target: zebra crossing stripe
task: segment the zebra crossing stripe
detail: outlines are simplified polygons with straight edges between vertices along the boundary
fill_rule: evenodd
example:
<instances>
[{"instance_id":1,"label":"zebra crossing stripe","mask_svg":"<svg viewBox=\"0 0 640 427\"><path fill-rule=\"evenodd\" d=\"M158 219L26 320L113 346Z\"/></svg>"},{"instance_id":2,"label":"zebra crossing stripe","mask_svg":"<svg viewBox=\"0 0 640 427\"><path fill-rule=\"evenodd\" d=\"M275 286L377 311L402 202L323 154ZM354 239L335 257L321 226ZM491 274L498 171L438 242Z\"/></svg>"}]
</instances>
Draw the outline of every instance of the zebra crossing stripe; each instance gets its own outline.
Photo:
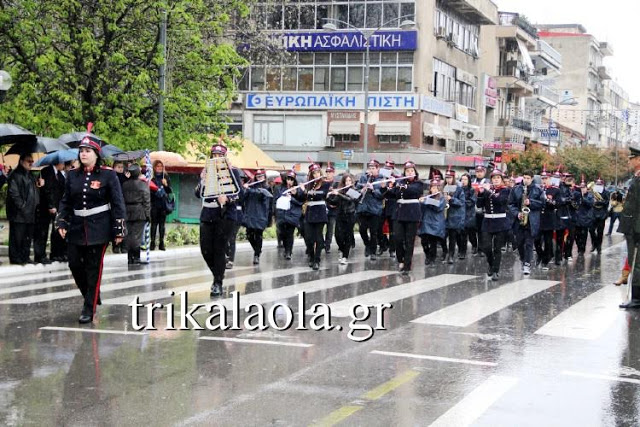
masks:
<instances>
[{"instance_id":1,"label":"zebra crossing stripe","mask_svg":"<svg viewBox=\"0 0 640 427\"><path fill-rule=\"evenodd\" d=\"M609 285L595 292L562 312L535 332L535 334L567 338L594 340L602 336L607 329L620 317L624 317L624 313L618 309L617 305L625 299L626 293L625 289Z\"/></svg>"},{"instance_id":2,"label":"zebra crossing stripe","mask_svg":"<svg viewBox=\"0 0 640 427\"><path fill-rule=\"evenodd\" d=\"M253 281L278 278L309 271L308 267L298 267L278 270L228 278L224 282L225 286L234 285L238 283L244 283ZM172 291L176 294L183 292L189 292L204 291L209 289L211 285L211 280L198 283L191 285L174 288L170 288L143 293L134 295L139 297L139 302L143 303L169 297L169 292ZM102 300L103 305L128 305L132 300L133 296L126 296Z\"/></svg>"},{"instance_id":3,"label":"zebra crossing stripe","mask_svg":"<svg viewBox=\"0 0 640 427\"><path fill-rule=\"evenodd\" d=\"M479 418L497 401L507 392L518 383L518 379L513 377L493 375L477 387L460 401L432 423L431 427L467 426L472 424Z\"/></svg>"},{"instance_id":4,"label":"zebra crossing stripe","mask_svg":"<svg viewBox=\"0 0 640 427\"><path fill-rule=\"evenodd\" d=\"M0 290L2 285L14 285L25 282L30 283L41 280L45 279L49 280L56 277L71 277L71 272L67 266L63 271L57 270L43 273L37 272L29 274L22 275L21 277L7 277L0 279ZM121 270L123 268L119 267L112 266L110 267L105 267L103 271Z\"/></svg>"},{"instance_id":5,"label":"zebra crossing stripe","mask_svg":"<svg viewBox=\"0 0 640 427\"><path fill-rule=\"evenodd\" d=\"M251 304L261 304L295 297L298 293L303 291L307 294L340 286L397 274L395 271L371 270L366 271L355 272L322 279L299 283L294 285L243 295L241 299L242 305L246 307ZM233 308L233 298L228 298L216 301L210 303L205 306L206 311L213 305L222 305L226 308L232 310Z\"/></svg>"},{"instance_id":6,"label":"zebra crossing stripe","mask_svg":"<svg viewBox=\"0 0 640 427\"><path fill-rule=\"evenodd\" d=\"M23 292L46 289L71 285L75 283L74 278L65 279L48 282L22 285L1 289L0 290L0 295L5 295L15 293ZM154 273L179 270L189 268L184 266L172 266L170 267L164 267L161 269L156 269L133 271L126 271L117 273L102 275L103 282L106 280L127 277L138 275L147 275ZM70 274L70 270L69 272L66 274Z\"/></svg>"},{"instance_id":7,"label":"zebra crossing stripe","mask_svg":"<svg viewBox=\"0 0 640 427\"><path fill-rule=\"evenodd\" d=\"M127 289L142 286L152 285L156 283L190 279L210 274L209 269L204 269L199 271L163 276L159 276L124 282L111 284L103 284L100 288L101 294L105 292ZM0 305L13 304L32 304L58 300L75 297L81 295L78 289L71 290L10 299L0 300Z\"/></svg>"},{"instance_id":8,"label":"zebra crossing stripe","mask_svg":"<svg viewBox=\"0 0 640 427\"><path fill-rule=\"evenodd\" d=\"M351 308L357 304L368 306L372 306L382 303L389 303L397 301L427 292L476 278L478 276L467 275L444 274L411 282L378 291L368 293L329 304L332 317L346 317L351 316ZM306 314L314 314L312 310L308 310Z\"/></svg>"},{"instance_id":9,"label":"zebra crossing stripe","mask_svg":"<svg viewBox=\"0 0 640 427\"><path fill-rule=\"evenodd\" d=\"M518 281L509 283L500 287L429 314L413 320L410 322L422 324L442 325L460 327L467 327L480 320L524 299L558 284L561 282L544 280L525 279Z\"/></svg>"}]
</instances>

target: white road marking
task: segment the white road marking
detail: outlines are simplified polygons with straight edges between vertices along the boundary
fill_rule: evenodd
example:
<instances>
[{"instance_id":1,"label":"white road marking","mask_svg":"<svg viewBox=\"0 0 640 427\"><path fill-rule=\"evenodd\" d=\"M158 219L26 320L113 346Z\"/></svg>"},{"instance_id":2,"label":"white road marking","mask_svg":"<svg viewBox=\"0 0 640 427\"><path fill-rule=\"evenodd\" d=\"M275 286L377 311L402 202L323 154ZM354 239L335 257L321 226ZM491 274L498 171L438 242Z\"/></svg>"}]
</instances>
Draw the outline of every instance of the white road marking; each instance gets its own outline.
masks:
<instances>
[{"instance_id":1,"label":"white road marking","mask_svg":"<svg viewBox=\"0 0 640 427\"><path fill-rule=\"evenodd\" d=\"M301 347L306 348L313 347L313 344L272 341L266 340L233 338L217 337L202 336L198 338L201 340L222 341L240 343L258 344L273 345L293 347Z\"/></svg>"},{"instance_id":2,"label":"white road marking","mask_svg":"<svg viewBox=\"0 0 640 427\"><path fill-rule=\"evenodd\" d=\"M57 271L59 270L44 273L38 272L27 274L22 275L19 277L7 277L0 279L0 285L14 285L17 283L25 282L30 283L41 280L46 279L51 279L57 277L63 276L67 276L71 277L71 271L67 268L62 271ZM112 267L104 267L103 272L111 271L116 270L122 270L121 267L110 266Z\"/></svg>"},{"instance_id":3,"label":"white road marking","mask_svg":"<svg viewBox=\"0 0 640 427\"><path fill-rule=\"evenodd\" d=\"M368 293L329 304L331 311L332 317L346 317L351 316L351 307L357 304L369 306L373 306L377 304L394 302L430 291L476 278L478 276L449 274L445 274L437 276L415 281L373 292ZM308 310L306 314L313 314L312 310Z\"/></svg>"},{"instance_id":4,"label":"white road marking","mask_svg":"<svg viewBox=\"0 0 640 427\"><path fill-rule=\"evenodd\" d=\"M506 284L500 287L429 314L410 321L414 323L454 326L459 327L466 327L515 303L558 284L558 281L525 279L518 281Z\"/></svg>"},{"instance_id":5,"label":"white road marking","mask_svg":"<svg viewBox=\"0 0 640 427\"><path fill-rule=\"evenodd\" d=\"M625 300L626 289L609 285L597 291L568 308L539 329L535 333L540 335L591 340L599 338L607 329L611 327L618 317L624 316L624 312L618 310L618 304Z\"/></svg>"},{"instance_id":6,"label":"white road marking","mask_svg":"<svg viewBox=\"0 0 640 427\"><path fill-rule=\"evenodd\" d=\"M462 359L428 355L423 355L410 353L392 352L375 350L370 352L372 354L382 355L386 356L408 358L434 361L443 362L465 364L472 365L493 367L498 366L497 363L472 360L468 359Z\"/></svg>"},{"instance_id":7,"label":"white road marking","mask_svg":"<svg viewBox=\"0 0 640 427\"><path fill-rule=\"evenodd\" d=\"M297 267L285 269L252 274L241 276L237 276L225 279L224 286L234 285L237 283L244 283L267 279L267 280L310 271L308 267ZM186 286L165 289L138 294L134 295L139 297L139 302L143 303L169 297L169 292L172 291L176 294L183 292L207 291L211 286L211 280L208 281ZM127 305L132 302L133 296L125 296L102 300L103 305Z\"/></svg>"},{"instance_id":8,"label":"white road marking","mask_svg":"<svg viewBox=\"0 0 640 427\"><path fill-rule=\"evenodd\" d=\"M73 278L70 279L66 279L49 282L21 285L8 288L0 289L0 295L3 295L22 292L52 288L76 284ZM181 266L174 266L172 267L164 267L160 269L133 271L120 271L119 273L107 274L103 274L102 278L103 282L107 280L132 276L157 273L162 273L166 271L171 271L184 269L189 267Z\"/></svg>"},{"instance_id":9,"label":"white road marking","mask_svg":"<svg viewBox=\"0 0 640 427\"><path fill-rule=\"evenodd\" d=\"M562 375L572 376L593 379L605 380L608 381L623 382L635 384L640 384L640 379L626 378L612 376L606 375L595 374L585 373L573 371L563 371Z\"/></svg>"},{"instance_id":10,"label":"white road marking","mask_svg":"<svg viewBox=\"0 0 640 427\"><path fill-rule=\"evenodd\" d=\"M518 383L518 379L513 377L493 375L477 387L454 406L436 420L430 427L466 426L470 425L483 415L488 409L508 391Z\"/></svg>"},{"instance_id":11,"label":"white road marking","mask_svg":"<svg viewBox=\"0 0 640 427\"><path fill-rule=\"evenodd\" d=\"M127 335L147 335L146 332L133 331L117 330L95 329L83 328L63 327L49 326L39 328L42 330L75 332L92 333L112 334Z\"/></svg>"}]
</instances>

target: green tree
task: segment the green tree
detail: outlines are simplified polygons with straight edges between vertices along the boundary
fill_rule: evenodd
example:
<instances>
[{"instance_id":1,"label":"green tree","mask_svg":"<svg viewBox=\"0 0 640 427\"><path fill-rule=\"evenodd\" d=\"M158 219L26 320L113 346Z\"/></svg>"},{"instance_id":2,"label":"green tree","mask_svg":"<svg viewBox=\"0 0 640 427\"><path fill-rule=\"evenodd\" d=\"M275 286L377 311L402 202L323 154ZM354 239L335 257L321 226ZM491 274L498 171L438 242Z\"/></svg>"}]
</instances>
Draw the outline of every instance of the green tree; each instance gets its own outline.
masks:
<instances>
[{"instance_id":1,"label":"green tree","mask_svg":"<svg viewBox=\"0 0 640 427\"><path fill-rule=\"evenodd\" d=\"M565 170L572 172L577 178L578 183L580 180L580 176L584 173L586 181L592 181L600 177L606 181L611 182L615 180L615 159L616 155L615 150L604 150L593 147L568 147L559 151L556 156L556 162L563 165ZM628 150L619 150L618 155L618 176L621 181L628 173L629 168L628 161Z\"/></svg>"},{"instance_id":2,"label":"green tree","mask_svg":"<svg viewBox=\"0 0 640 427\"><path fill-rule=\"evenodd\" d=\"M8 92L0 110L0 121L17 123L39 134L51 136L85 128L87 122L94 122L96 134L125 149L152 148L156 146L159 96L158 72L162 59L160 44L160 27L162 11L167 10L167 83L165 99L165 149L179 152L184 150L188 141L206 142L208 133L222 134L226 127L223 113L232 98L241 69L248 64L238 53L227 32L233 22L239 22L248 15L249 8L247 0L167 0L163 1L115 0L0 0L0 67L8 71L14 79L14 86Z\"/></svg>"},{"instance_id":3,"label":"green tree","mask_svg":"<svg viewBox=\"0 0 640 427\"><path fill-rule=\"evenodd\" d=\"M553 160L551 155L545 150L535 146L530 146L523 152L513 152L505 155L505 160L508 166L508 173L513 172L517 174L521 174L525 171L531 171L535 174L539 173L545 164L549 169L553 167Z\"/></svg>"}]
</instances>

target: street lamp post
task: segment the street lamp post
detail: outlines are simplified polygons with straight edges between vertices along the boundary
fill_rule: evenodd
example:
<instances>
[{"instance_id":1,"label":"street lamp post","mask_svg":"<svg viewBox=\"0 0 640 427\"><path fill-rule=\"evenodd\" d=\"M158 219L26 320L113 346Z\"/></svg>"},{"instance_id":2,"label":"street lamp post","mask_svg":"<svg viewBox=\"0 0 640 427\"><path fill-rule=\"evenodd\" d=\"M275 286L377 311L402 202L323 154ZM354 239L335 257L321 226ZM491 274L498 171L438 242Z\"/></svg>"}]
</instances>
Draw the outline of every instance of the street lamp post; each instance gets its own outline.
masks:
<instances>
[{"instance_id":1,"label":"street lamp post","mask_svg":"<svg viewBox=\"0 0 640 427\"><path fill-rule=\"evenodd\" d=\"M369 106L368 102L369 98L370 59L370 39L375 33L393 22L400 21L399 28L404 29L415 27L416 23L409 19L415 15L406 15L396 18L394 18L380 25L377 29L371 30L362 30L347 22L333 18L323 18L327 23L323 25L323 29L331 31L335 31L338 29L335 23L339 23L344 25L348 28L358 31L365 39L365 60L364 83L364 128L363 151L363 168L366 173L368 152L369 126Z\"/></svg>"}]
</instances>

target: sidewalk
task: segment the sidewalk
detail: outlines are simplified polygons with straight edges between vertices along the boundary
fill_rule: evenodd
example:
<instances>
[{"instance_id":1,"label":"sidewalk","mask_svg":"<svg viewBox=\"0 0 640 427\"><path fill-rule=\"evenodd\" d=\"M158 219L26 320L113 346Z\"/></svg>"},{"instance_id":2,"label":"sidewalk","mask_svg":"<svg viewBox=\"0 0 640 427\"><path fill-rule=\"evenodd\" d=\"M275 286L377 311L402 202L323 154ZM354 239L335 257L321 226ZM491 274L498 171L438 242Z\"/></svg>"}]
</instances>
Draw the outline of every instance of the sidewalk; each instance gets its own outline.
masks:
<instances>
[{"instance_id":1,"label":"sidewalk","mask_svg":"<svg viewBox=\"0 0 640 427\"><path fill-rule=\"evenodd\" d=\"M23 266L17 265L10 265L5 254L3 257L2 252L9 249L5 246L0 248L0 259L4 262L0 266L0 277L34 273L43 273L63 270L68 268L68 263L55 262L47 265L39 264L31 264ZM185 257L196 256L200 255L200 246L183 246L185 247L172 248L162 251L157 250L150 252L150 262ZM104 260L104 265L127 265L127 254L112 254L109 248ZM251 252L253 251L249 242L238 242L236 245L236 253ZM275 249L278 241L274 240L263 241L263 250ZM305 242L301 239L296 239L294 243L299 245ZM146 260L146 253L142 252L140 257Z\"/></svg>"}]
</instances>

